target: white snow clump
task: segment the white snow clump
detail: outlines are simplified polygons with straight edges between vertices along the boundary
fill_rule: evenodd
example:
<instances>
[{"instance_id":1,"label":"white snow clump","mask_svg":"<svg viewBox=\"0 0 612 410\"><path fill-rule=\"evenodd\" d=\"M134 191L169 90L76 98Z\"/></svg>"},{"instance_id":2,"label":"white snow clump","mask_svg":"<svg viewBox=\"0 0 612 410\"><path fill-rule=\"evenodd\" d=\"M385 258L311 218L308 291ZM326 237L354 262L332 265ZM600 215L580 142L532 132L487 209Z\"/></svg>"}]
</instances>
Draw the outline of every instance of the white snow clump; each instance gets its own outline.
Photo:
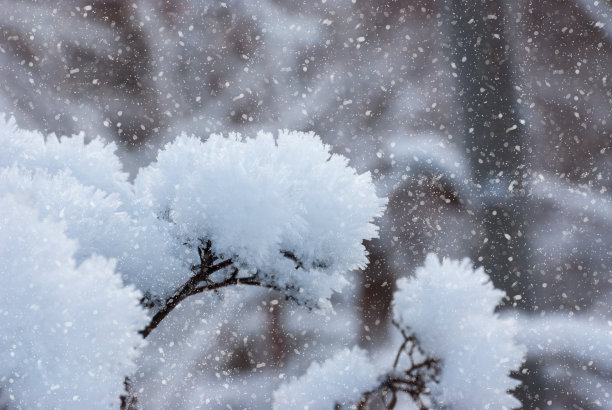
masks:
<instances>
[{"instance_id":1,"label":"white snow clump","mask_svg":"<svg viewBox=\"0 0 612 410\"><path fill-rule=\"evenodd\" d=\"M235 133L227 137L212 135L205 143L195 137L181 136L161 150L155 163L141 170L135 181L136 195L152 212L168 222L171 234L178 242L189 244L195 249L201 241L211 241L212 249L217 256L232 260L242 275L255 276L261 282L276 287L300 302L323 307L334 291L341 291L346 283L345 272L366 266L367 256L362 241L377 237L378 231L372 220L382 215L387 199L378 198L369 173L357 174L345 157L330 153L330 148L312 133L280 131L277 138L268 133L260 133L254 138L242 138ZM195 250L190 257L197 262Z\"/></svg>"},{"instance_id":2,"label":"white snow clump","mask_svg":"<svg viewBox=\"0 0 612 410\"><path fill-rule=\"evenodd\" d=\"M50 408L77 409L118 408L120 395L124 392L124 378L136 369L134 361L144 340L138 332L147 323L148 317L139 304L140 293L129 287L124 287L120 277L114 273L115 263L100 256L93 256L85 260L77 267L73 256L77 251L77 243L67 238L64 232L65 225L50 218L40 219L35 208L18 196L8 194L0 198L0 247L2 254L0 261L0 407L17 408Z\"/></svg>"},{"instance_id":3,"label":"white snow clump","mask_svg":"<svg viewBox=\"0 0 612 410\"><path fill-rule=\"evenodd\" d=\"M515 343L518 327L513 318L500 318L494 311L504 294L501 290L495 289L482 268L474 270L468 258L461 261L444 259L441 263L434 254L429 254L423 267L417 268L414 278L402 278L397 281L398 290L394 294L393 308L395 321L409 333L413 333L428 356L441 361L440 383L430 382L431 397L441 407L449 406L455 409L494 408L520 408L520 402L507 392L519 384L518 380L508 377L511 371L518 370L524 358L526 348Z\"/></svg>"},{"instance_id":4,"label":"white snow clump","mask_svg":"<svg viewBox=\"0 0 612 410\"><path fill-rule=\"evenodd\" d=\"M358 403L363 393L377 387L379 383L378 377L379 371L371 362L365 350L355 347L351 350L345 349L321 364L312 363L305 374L299 378L295 378L279 387L273 394L273 409L296 409L325 410L334 409L336 405L349 406Z\"/></svg>"}]
</instances>

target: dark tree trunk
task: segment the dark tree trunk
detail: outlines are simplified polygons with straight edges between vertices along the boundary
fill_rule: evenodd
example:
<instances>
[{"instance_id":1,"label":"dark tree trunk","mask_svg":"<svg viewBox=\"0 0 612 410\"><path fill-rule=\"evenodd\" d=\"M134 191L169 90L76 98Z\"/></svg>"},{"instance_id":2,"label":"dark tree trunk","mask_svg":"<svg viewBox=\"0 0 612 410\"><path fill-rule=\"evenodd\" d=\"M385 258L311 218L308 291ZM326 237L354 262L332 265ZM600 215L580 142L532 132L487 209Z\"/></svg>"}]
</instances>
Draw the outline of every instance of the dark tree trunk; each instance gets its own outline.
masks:
<instances>
[{"instance_id":1,"label":"dark tree trunk","mask_svg":"<svg viewBox=\"0 0 612 410\"><path fill-rule=\"evenodd\" d=\"M520 119L515 92L509 44L505 39L506 8L504 0L446 0L450 35L451 61L456 77L458 105L462 110L455 119L462 127L461 135L473 176L477 203L471 204L475 211L475 222L481 226L483 237L478 237L472 256L476 266L483 266L497 288L505 290L509 298L504 306L514 306L522 310L537 310L532 277L531 251L526 233L530 219L526 201L524 184L529 172L526 134ZM526 409L540 405L538 393L543 386L538 374L538 364L528 361L517 376L522 380L523 384L516 393Z\"/></svg>"},{"instance_id":2,"label":"dark tree trunk","mask_svg":"<svg viewBox=\"0 0 612 410\"><path fill-rule=\"evenodd\" d=\"M476 221L481 224L484 237L479 238L472 257L476 265L483 266L496 286L506 291L512 304L522 309L532 309L535 304L530 276L529 245L525 234L527 221L523 180L527 175L525 133L518 114L514 92L509 48L504 33L505 11L504 2L497 0L447 0L450 26L451 63L457 78L457 94L462 112L455 118L462 127L462 139L472 171L478 202L471 205L476 209Z\"/></svg>"}]
</instances>

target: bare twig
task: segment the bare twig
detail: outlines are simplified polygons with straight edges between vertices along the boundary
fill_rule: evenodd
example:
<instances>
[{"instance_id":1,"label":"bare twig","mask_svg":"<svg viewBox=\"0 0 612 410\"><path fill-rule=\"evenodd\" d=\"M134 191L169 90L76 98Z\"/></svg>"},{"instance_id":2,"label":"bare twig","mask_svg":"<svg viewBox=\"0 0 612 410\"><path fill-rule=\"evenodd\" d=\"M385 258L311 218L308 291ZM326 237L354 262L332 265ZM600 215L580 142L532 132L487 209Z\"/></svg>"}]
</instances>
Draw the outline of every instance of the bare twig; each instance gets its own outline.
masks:
<instances>
[{"instance_id":1,"label":"bare twig","mask_svg":"<svg viewBox=\"0 0 612 410\"><path fill-rule=\"evenodd\" d=\"M198 252L200 259L200 264L192 267L194 275L184 284L170 297L166 300L165 304L153 317L147 327L140 332L144 338L148 337L152 330L156 328L163 319L186 298L194 294L199 293L204 290L216 290L223 287L237 284L238 279L236 277L237 273L235 269L230 278L221 282L215 283L210 280L210 275L232 265L232 260L228 259L212 265L218 258L212 253L210 240L205 247L198 247ZM197 287L201 282L207 282L207 286Z\"/></svg>"},{"instance_id":2,"label":"bare twig","mask_svg":"<svg viewBox=\"0 0 612 410\"><path fill-rule=\"evenodd\" d=\"M433 358L428 357L420 346L418 339L413 335L408 333L394 321L392 322L401 333L404 339L396 355L393 366L394 372L386 376L377 387L363 394L357 406L357 409L365 409L370 399L375 395L379 395L386 409L394 409L397 403L399 391L409 394L420 410L425 410L428 408L422 398L428 394L427 387L428 382L433 381L438 381L438 377L440 372L439 361ZM407 370L397 371L398 364L402 353L406 354L410 361L410 366ZM415 352L419 352L419 357L426 357L422 361L418 361L415 357ZM387 403L386 397L390 395L390 399Z\"/></svg>"},{"instance_id":3,"label":"bare twig","mask_svg":"<svg viewBox=\"0 0 612 410\"><path fill-rule=\"evenodd\" d=\"M207 291L218 291L218 289L234 285L243 285L258 286L282 292L287 300L292 300L299 303L297 298L284 292L293 289L290 287L282 288L276 285L260 281L257 275L241 278L238 277L239 269L234 266L229 277L219 282L212 281L210 277L214 273L229 267L233 264L232 259L227 259L214 264L219 258L212 252L212 246L210 241L205 242L201 241L203 245L198 247L198 253L200 260L200 264L192 266L192 271L194 275L174 293L171 297L167 298L164 305L153 317L147 327L140 332L144 338L148 337L152 330L154 330L168 314L178 306L187 297Z\"/></svg>"}]
</instances>

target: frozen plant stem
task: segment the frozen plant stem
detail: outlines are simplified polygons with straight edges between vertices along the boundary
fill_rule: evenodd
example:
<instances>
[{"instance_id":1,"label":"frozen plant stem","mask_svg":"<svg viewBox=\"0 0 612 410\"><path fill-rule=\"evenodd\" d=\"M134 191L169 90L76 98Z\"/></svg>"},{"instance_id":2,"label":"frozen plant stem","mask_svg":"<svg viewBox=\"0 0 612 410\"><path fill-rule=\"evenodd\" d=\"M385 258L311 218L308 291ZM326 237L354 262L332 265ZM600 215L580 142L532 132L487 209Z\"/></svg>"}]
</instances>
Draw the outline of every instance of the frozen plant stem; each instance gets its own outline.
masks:
<instances>
[{"instance_id":1,"label":"frozen plant stem","mask_svg":"<svg viewBox=\"0 0 612 410\"><path fill-rule=\"evenodd\" d=\"M398 392L403 392L409 394L420 410L426 410L428 407L423 400L423 396L428 394L427 387L427 383L431 381L439 382L438 377L440 373L440 362L433 358L427 357L415 335L409 334L399 326L398 322L392 321L393 325L401 332L404 340L397 353L393 365L393 372L387 375L376 388L364 393L358 404L358 409L364 409L373 395L379 394L386 409L394 409L397 403L397 396ZM410 366L407 370L398 369L402 353L406 354L410 361ZM390 395L390 399L387 403L386 398Z\"/></svg>"},{"instance_id":2,"label":"frozen plant stem","mask_svg":"<svg viewBox=\"0 0 612 410\"><path fill-rule=\"evenodd\" d=\"M192 267L194 275L184 284L170 297L166 301L164 305L152 318L146 328L140 331L143 338L147 338L152 331L158 326L165 317L185 299L190 296L207 291L217 291L218 289L234 285L246 285L266 287L273 290L282 291L282 289L277 286L260 282L256 275L240 278L238 276L238 269L234 268L229 277L219 282L214 282L210 280L210 275L225 268L232 266L233 262L230 258L215 264L217 258L211 250L211 242L207 241L205 247L198 247L198 252L200 259L200 264ZM206 282L206 284L198 286L201 282ZM286 299L294 299L287 295Z\"/></svg>"},{"instance_id":3,"label":"frozen plant stem","mask_svg":"<svg viewBox=\"0 0 612 410\"><path fill-rule=\"evenodd\" d=\"M227 259L214 265L216 258L211 250L211 243L209 240L204 248L198 246L198 252L200 259L200 264L192 267L192 270L195 274L170 297L167 299L162 309L154 315L147 327L140 332L145 339L177 305L187 297L205 290L214 290L237 283L236 274L236 269L229 278L221 282L217 283L210 281L209 276L218 271L232 265L232 259ZM207 285L198 287L198 284L204 281L208 282Z\"/></svg>"}]
</instances>

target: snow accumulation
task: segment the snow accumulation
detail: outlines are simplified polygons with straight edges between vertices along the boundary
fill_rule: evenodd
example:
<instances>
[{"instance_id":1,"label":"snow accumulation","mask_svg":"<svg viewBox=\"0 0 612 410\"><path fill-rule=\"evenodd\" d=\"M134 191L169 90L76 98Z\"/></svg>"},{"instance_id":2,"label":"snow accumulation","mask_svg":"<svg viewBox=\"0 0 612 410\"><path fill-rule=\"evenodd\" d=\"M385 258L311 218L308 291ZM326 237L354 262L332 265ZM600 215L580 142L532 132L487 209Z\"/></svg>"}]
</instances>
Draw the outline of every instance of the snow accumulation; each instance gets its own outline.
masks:
<instances>
[{"instance_id":1,"label":"snow accumulation","mask_svg":"<svg viewBox=\"0 0 612 410\"><path fill-rule=\"evenodd\" d=\"M92 256L77 266L73 257L77 250L77 242L64 235L65 224L51 217L42 219L36 209L17 195L5 195L0 200L0 248L2 252L0 263L0 406L7 405L11 408L53 408L72 409L95 408L118 408L125 376L136 370L134 360L143 341L138 332L149 320L139 303L140 293L130 287L124 287L120 277L114 273L115 263L100 256Z\"/></svg>"},{"instance_id":2,"label":"snow accumulation","mask_svg":"<svg viewBox=\"0 0 612 410\"><path fill-rule=\"evenodd\" d=\"M367 256L362 241L377 237L377 228L373 223L374 218L381 216L386 206L386 199L378 198L369 173L357 174L345 157L329 153L331 149L312 133L280 131L277 138L268 133L260 133L254 138L243 138L236 133L226 137L214 134L204 143L198 138L183 135L160 151L157 161L141 171L135 181L136 196L157 215L163 215L171 226L171 234L182 242L196 246L201 239L210 240L215 254L232 260L242 273L254 275L261 281L283 289L294 298L307 304L321 305L336 291L341 291L346 282L345 272L366 266Z\"/></svg>"},{"instance_id":3,"label":"snow accumulation","mask_svg":"<svg viewBox=\"0 0 612 410\"><path fill-rule=\"evenodd\" d=\"M149 319L139 303L144 294L162 297L172 295L192 274L192 267L198 263L197 247L210 241L212 250L219 259L231 259L233 266L218 274L229 275L237 268L241 275L278 290L299 303L318 308L329 307L329 298L346 284L348 271L365 267L368 257L362 242L379 235L373 220L383 214L387 200L377 197L370 173L358 174L343 156L330 153L330 148L312 133L280 131L276 137L262 132L254 138L213 135L205 143L195 137L181 136L161 150L156 162L141 170L133 184L129 182L114 151L115 145L81 135L58 138L18 129L12 119L0 121L0 182L2 258L0 268L0 404L11 407L90 408L117 407L125 377L135 370L134 360L143 341L138 331L145 327Z\"/></svg>"},{"instance_id":4,"label":"snow accumulation","mask_svg":"<svg viewBox=\"0 0 612 410\"><path fill-rule=\"evenodd\" d=\"M321 364L312 363L305 374L299 378L294 378L280 387L274 394L274 403L273 408L278 410L290 408L316 410L327 410L335 408L337 404L348 407L358 402L364 392L375 389L379 383L378 376L380 372L367 356L367 352L355 346L352 350L345 349Z\"/></svg>"},{"instance_id":5,"label":"snow accumulation","mask_svg":"<svg viewBox=\"0 0 612 410\"><path fill-rule=\"evenodd\" d=\"M437 256L429 253L423 266L417 269L414 278L402 278L397 281L398 289L394 295L393 308L395 321L410 333L414 332L426 354L442 361L442 370L439 383L431 383L432 396L440 406L451 406L457 409L490 408L514 408L520 406L520 402L507 392L518 385L519 381L509 377L510 372L519 368L525 355L524 347L515 343L518 329L513 318L500 318L494 311L504 294L501 290L495 289L482 268L474 269L468 259L460 261L445 259L440 262Z\"/></svg>"}]
</instances>

